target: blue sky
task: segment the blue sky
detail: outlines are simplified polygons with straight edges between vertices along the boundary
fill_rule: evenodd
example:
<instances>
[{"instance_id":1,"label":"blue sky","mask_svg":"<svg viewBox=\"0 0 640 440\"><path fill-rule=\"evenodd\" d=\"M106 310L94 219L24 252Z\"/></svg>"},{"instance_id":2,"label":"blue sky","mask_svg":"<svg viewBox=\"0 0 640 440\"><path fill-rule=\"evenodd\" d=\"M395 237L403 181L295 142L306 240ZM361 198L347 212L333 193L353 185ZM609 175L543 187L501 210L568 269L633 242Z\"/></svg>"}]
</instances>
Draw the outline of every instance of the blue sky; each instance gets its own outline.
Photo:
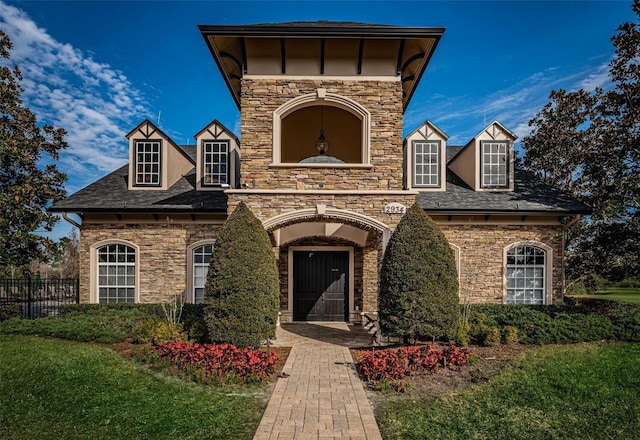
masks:
<instances>
[{"instance_id":1,"label":"blue sky","mask_svg":"<svg viewBox=\"0 0 640 440\"><path fill-rule=\"evenodd\" d=\"M23 72L24 103L32 109L40 121L67 129L69 148L61 154L59 168L68 174L67 191L71 194L127 162L126 134L146 117L155 122L178 144L194 143L193 135L215 118L239 135L239 113L196 25L230 25L325 20L348 21L405 26L445 27L446 31L404 116L405 135L428 118L449 135L448 145L463 145L488 123L497 119L521 138L530 132L526 123L544 106L551 90L562 88L569 90L609 86L607 66L614 54L610 39L622 22L636 20L631 10L632 0L588 1L330 1L109 1L0 1L0 28L8 34L14 45L11 59ZM62 220L51 235L55 239L67 234L72 227Z\"/></svg>"}]
</instances>

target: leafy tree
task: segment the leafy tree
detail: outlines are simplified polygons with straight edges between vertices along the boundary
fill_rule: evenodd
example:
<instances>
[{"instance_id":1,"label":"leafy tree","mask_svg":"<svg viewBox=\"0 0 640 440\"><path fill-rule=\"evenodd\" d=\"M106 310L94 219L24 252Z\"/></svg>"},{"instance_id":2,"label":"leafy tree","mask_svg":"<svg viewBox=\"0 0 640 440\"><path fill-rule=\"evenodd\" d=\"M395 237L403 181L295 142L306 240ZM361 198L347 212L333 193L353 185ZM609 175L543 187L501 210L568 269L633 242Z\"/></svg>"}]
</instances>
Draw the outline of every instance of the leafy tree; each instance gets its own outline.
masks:
<instances>
[{"instance_id":1,"label":"leafy tree","mask_svg":"<svg viewBox=\"0 0 640 440\"><path fill-rule=\"evenodd\" d=\"M393 336L401 336L405 338L426 337L437 338L454 335L459 315L458 280L454 256L444 235L440 229L418 205L414 204L403 217L391 237L384 255L381 270L381 281L379 298L380 322L383 332Z\"/></svg>"},{"instance_id":2,"label":"leafy tree","mask_svg":"<svg viewBox=\"0 0 640 440\"><path fill-rule=\"evenodd\" d=\"M585 275L595 273L607 277L638 276L637 264L633 263L634 259L625 258L629 243L640 241L637 227L640 204L640 93L640 22L626 22L618 27L618 33L612 37L615 55L608 67L613 87L607 91L600 89L590 92L583 90L568 92L562 90L550 92L550 102L528 123L532 128L531 134L523 139L524 165L544 180L564 189L593 208L592 217L583 220L568 234L567 247L568 262L567 277L576 280ZM640 0L635 0L631 8L640 20Z\"/></svg>"},{"instance_id":3,"label":"leafy tree","mask_svg":"<svg viewBox=\"0 0 640 440\"><path fill-rule=\"evenodd\" d=\"M0 205L2 209L0 216L0 266L11 268L24 266L31 261L44 258L44 248L53 242L35 233L38 229L51 230L59 218L46 211L46 207L52 202L59 200L66 194L63 185L66 180L66 175L58 171L54 161L58 159L59 151L67 146L63 139L66 132L48 125L39 128L35 115L22 103L21 96L23 89L20 84L22 78L19 68L0 64ZM6 34L0 30L0 57L5 60L9 59L12 44Z\"/></svg>"},{"instance_id":4,"label":"leafy tree","mask_svg":"<svg viewBox=\"0 0 640 440\"><path fill-rule=\"evenodd\" d=\"M242 201L229 217L218 234L209 266L207 282L205 286L205 319L210 339L215 342L230 343L240 347L259 346L265 340L275 335L279 304L279 274L269 237L261 223Z\"/></svg>"},{"instance_id":5,"label":"leafy tree","mask_svg":"<svg viewBox=\"0 0 640 440\"><path fill-rule=\"evenodd\" d=\"M79 277L79 239L77 231L74 227L67 236L61 238L55 246L51 261L56 271L56 276L62 279L71 279Z\"/></svg>"}]
</instances>

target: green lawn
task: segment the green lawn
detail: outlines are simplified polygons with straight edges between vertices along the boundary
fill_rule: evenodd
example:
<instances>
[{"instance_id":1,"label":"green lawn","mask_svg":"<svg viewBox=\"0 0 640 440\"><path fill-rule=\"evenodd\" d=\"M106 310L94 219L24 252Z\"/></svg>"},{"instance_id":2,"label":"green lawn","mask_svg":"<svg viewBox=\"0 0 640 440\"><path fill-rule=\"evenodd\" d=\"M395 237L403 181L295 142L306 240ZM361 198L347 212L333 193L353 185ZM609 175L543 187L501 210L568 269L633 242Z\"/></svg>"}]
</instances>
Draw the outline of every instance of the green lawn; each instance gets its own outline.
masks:
<instances>
[{"instance_id":1,"label":"green lawn","mask_svg":"<svg viewBox=\"0 0 640 440\"><path fill-rule=\"evenodd\" d=\"M496 377L485 383L458 393L435 399L395 399L381 402L376 409L376 417L385 439L418 439L435 438L458 439L636 439L640 434L640 345L629 343L599 343L540 347L522 355Z\"/></svg>"},{"instance_id":2,"label":"green lawn","mask_svg":"<svg viewBox=\"0 0 640 440\"><path fill-rule=\"evenodd\" d=\"M612 287L600 291L596 294L590 295L582 295L579 297L588 298L598 298L611 300L621 302L640 304L640 288L624 288Z\"/></svg>"},{"instance_id":3,"label":"green lawn","mask_svg":"<svg viewBox=\"0 0 640 440\"><path fill-rule=\"evenodd\" d=\"M106 348L97 345L34 337L0 335L0 438L6 439L251 439L266 405L267 389L254 387L233 389L208 387L158 375Z\"/></svg>"}]
</instances>

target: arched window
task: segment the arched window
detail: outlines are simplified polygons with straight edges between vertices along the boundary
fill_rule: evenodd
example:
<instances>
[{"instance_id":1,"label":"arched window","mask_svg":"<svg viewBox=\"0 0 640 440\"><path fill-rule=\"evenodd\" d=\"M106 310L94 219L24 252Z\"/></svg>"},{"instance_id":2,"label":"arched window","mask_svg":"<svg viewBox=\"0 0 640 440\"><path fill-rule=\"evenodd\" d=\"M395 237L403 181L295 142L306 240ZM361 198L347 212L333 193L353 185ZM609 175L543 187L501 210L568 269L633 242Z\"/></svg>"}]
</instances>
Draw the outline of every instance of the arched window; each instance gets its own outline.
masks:
<instances>
[{"instance_id":1,"label":"arched window","mask_svg":"<svg viewBox=\"0 0 640 440\"><path fill-rule=\"evenodd\" d=\"M538 246L530 245L522 245L510 248L506 254L506 302L509 304L546 304L547 276L547 251Z\"/></svg>"},{"instance_id":2,"label":"arched window","mask_svg":"<svg viewBox=\"0 0 640 440\"><path fill-rule=\"evenodd\" d=\"M204 299L204 293L210 260L213 250L213 244L205 244L194 248L193 247L192 257L191 302L198 304L203 303Z\"/></svg>"},{"instance_id":3,"label":"arched window","mask_svg":"<svg viewBox=\"0 0 640 440\"><path fill-rule=\"evenodd\" d=\"M136 251L133 247L120 243L113 243L97 248L97 302L101 303L114 302L135 302L136 298Z\"/></svg>"}]
</instances>

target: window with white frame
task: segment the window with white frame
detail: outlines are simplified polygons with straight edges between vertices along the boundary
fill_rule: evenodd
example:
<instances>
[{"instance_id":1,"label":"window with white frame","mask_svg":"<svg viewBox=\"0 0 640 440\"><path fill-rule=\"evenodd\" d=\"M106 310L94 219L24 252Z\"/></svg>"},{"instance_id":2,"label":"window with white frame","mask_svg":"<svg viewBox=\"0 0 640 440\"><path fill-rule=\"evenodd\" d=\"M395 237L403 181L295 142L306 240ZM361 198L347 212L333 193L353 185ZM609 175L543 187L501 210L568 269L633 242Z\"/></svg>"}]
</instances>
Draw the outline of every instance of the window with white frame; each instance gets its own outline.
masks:
<instances>
[{"instance_id":1,"label":"window with white frame","mask_svg":"<svg viewBox=\"0 0 640 440\"><path fill-rule=\"evenodd\" d=\"M546 264L546 251L537 247L527 245L512 248L507 253L506 269L507 285L507 291L506 302L509 304L545 304Z\"/></svg>"},{"instance_id":2,"label":"window with white frame","mask_svg":"<svg viewBox=\"0 0 640 440\"><path fill-rule=\"evenodd\" d=\"M135 249L124 244L108 244L97 249L98 291L98 302L102 303L109 302L135 302L136 255Z\"/></svg>"},{"instance_id":3,"label":"window with white frame","mask_svg":"<svg viewBox=\"0 0 640 440\"><path fill-rule=\"evenodd\" d=\"M508 166L509 160L509 144L505 141L481 141L481 186L485 188L501 188L509 186L509 170Z\"/></svg>"},{"instance_id":4,"label":"window with white frame","mask_svg":"<svg viewBox=\"0 0 640 440\"><path fill-rule=\"evenodd\" d=\"M161 155L161 142L157 140L135 141L135 163L136 161L135 185L160 185Z\"/></svg>"},{"instance_id":5,"label":"window with white frame","mask_svg":"<svg viewBox=\"0 0 640 440\"><path fill-rule=\"evenodd\" d=\"M204 293L210 260L213 250L213 244L207 244L193 249L192 287L192 299L194 303L199 304L204 301Z\"/></svg>"},{"instance_id":6,"label":"window with white frame","mask_svg":"<svg viewBox=\"0 0 640 440\"><path fill-rule=\"evenodd\" d=\"M414 186L419 187L440 187L440 141L413 141L413 154Z\"/></svg>"},{"instance_id":7,"label":"window with white frame","mask_svg":"<svg viewBox=\"0 0 640 440\"><path fill-rule=\"evenodd\" d=\"M203 165L202 182L203 185L224 185L229 183L229 143L226 141L203 141L202 146L203 149L202 154Z\"/></svg>"}]
</instances>

